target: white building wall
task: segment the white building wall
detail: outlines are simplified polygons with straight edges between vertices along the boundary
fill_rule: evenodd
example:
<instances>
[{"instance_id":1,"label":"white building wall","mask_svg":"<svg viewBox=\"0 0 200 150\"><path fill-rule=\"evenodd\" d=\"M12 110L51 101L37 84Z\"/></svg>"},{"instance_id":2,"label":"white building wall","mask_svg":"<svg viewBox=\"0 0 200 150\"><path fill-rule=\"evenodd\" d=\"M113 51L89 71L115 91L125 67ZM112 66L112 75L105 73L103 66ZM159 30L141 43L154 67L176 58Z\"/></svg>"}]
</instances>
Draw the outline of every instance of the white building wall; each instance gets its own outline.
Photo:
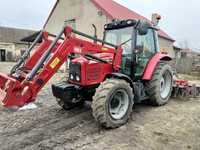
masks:
<instances>
[{"instance_id":1,"label":"white building wall","mask_svg":"<svg viewBox=\"0 0 200 150\"><path fill-rule=\"evenodd\" d=\"M169 56L172 56L170 57L175 58L175 52L173 46L173 42L163 38L159 37L160 50L161 52L165 52L169 54Z\"/></svg>"},{"instance_id":2,"label":"white building wall","mask_svg":"<svg viewBox=\"0 0 200 150\"><path fill-rule=\"evenodd\" d=\"M58 4L49 20L44 29L52 33L57 34L61 29L64 24L64 21L68 20L75 19L76 25L76 29L80 31L90 35L94 35L94 31L91 24L95 24L97 28L97 33L99 38L102 38L104 25L105 24L111 21L111 20L107 18L105 14L100 14L103 13L99 10L97 8L90 0L59 0ZM174 57L175 55L173 48L173 42L170 41L163 38L159 38L160 47L161 51L166 52L168 52L171 57Z\"/></svg>"},{"instance_id":3,"label":"white building wall","mask_svg":"<svg viewBox=\"0 0 200 150\"><path fill-rule=\"evenodd\" d=\"M94 29L92 28L92 24L95 24L98 30L97 31L98 36L101 38L102 38L103 32L103 28L105 23L109 22L109 21L105 15L100 12L90 0L59 0L59 2L57 6L49 20L45 28L45 30L46 30L55 34L59 32L64 24L64 21L68 20L75 19L76 25L76 29L87 34L92 35L94 34Z\"/></svg>"}]
</instances>

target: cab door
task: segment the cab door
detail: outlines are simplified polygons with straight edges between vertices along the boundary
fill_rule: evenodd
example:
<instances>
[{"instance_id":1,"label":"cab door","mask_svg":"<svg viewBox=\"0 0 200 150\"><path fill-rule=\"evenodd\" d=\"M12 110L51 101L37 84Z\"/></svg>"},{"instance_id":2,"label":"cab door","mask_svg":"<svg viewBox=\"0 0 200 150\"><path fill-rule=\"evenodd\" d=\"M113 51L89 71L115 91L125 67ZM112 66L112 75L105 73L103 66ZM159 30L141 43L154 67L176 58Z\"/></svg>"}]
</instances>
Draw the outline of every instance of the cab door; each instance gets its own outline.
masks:
<instances>
[{"instance_id":1,"label":"cab door","mask_svg":"<svg viewBox=\"0 0 200 150\"><path fill-rule=\"evenodd\" d=\"M138 31L137 33L136 40L136 52L137 50L136 57L136 63L135 76L136 78L140 78L142 76L146 66L149 60L154 56L157 51L158 47L157 41L157 36L155 30L150 28L147 33L148 34L142 35L140 35Z\"/></svg>"}]
</instances>

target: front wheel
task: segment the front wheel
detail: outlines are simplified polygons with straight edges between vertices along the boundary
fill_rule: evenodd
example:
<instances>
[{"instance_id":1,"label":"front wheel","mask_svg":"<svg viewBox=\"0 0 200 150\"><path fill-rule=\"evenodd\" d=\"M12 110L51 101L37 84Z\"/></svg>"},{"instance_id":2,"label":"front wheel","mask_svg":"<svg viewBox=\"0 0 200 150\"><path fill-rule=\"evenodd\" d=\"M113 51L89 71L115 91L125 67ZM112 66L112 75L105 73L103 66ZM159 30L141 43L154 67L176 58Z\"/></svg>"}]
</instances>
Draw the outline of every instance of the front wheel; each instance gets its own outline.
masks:
<instances>
[{"instance_id":1,"label":"front wheel","mask_svg":"<svg viewBox=\"0 0 200 150\"><path fill-rule=\"evenodd\" d=\"M169 65L165 62L160 62L157 66L152 78L152 79L145 84L147 94L150 98L150 102L154 105L159 106L166 104L169 100L171 96L172 90L173 78L171 66Z\"/></svg>"},{"instance_id":2,"label":"front wheel","mask_svg":"<svg viewBox=\"0 0 200 150\"><path fill-rule=\"evenodd\" d=\"M128 83L126 81L118 79L108 79L102 83L97 89L95 94L93 98L92 108L93 110L93 115L94 117L101 126L108 128L115 128L120 126L126 123L128 120L132 111L133 101L133 93L132 89Z\"/></svg>"}]
</instances>

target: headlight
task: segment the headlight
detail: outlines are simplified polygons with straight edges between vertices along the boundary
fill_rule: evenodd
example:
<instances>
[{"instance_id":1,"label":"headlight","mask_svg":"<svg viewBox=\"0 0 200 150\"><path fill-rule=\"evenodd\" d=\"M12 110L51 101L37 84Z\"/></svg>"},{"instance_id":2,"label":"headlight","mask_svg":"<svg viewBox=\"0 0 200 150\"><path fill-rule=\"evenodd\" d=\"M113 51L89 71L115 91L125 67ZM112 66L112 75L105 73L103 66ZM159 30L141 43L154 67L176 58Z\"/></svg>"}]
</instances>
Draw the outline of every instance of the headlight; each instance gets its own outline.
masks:
<instances>
[{"instance_id":1,"label":"headlight","mask_svg":"<svg viewBox=\"0 0 200 150\"><path fill-rule=\"evenodd\" d=\"M76 75L76 81L80 81L80 76Z\"/></svg>"},{"instance_id":2,"label":"headlight","mask_svg":"<svg viewBox=\"0 0 200 150\"><path fill-rule=\"evenodd\" d=\"M108 25L106 25L105 24L104 29L107 29L108 27Z\"/></svg>"},{"instance_id":3,"label":"headlight","mask_svg":"<svg viewBox=\"0 0 200 150\"><path fill-rule=\"evenodd\" d=\"M70 74L70 79L73 80L74 78L73 74Z\"/></svg>"},{"instance_id":4,"label":"headlight","mask_svg":"<svg viewBox=\"0 0 200 150\"><path fill-rule=\"evenodd\" d=\"M75 63L71 62L70 65L69 78L71 81L75 81L80 82L81 80L81 64L79 63Z\"/></svg>"}]
</instances>

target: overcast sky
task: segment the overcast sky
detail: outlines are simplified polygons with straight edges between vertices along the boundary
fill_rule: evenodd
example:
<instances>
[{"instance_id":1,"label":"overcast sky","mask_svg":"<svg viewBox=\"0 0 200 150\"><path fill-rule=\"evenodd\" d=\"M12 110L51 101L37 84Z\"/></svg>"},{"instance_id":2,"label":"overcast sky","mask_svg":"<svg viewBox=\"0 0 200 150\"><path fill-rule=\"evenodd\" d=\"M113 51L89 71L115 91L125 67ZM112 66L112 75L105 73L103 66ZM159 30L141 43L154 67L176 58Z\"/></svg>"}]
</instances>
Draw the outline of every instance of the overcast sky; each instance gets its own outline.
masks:
<instances>
[{"instance_id":1,"label":"overcast sky","mask_svg":"<svg viewBox=\"0 0 200 150\"><path fill-rule=\"evenodd\" d=\"M160 25L171 37L177 40L177 44L185 45L186 41L190 47L196 48L200 49L200 0L114 0L125 6L139 13L148 18L151 18L151 13L156 12L162 14L162 19ZM15 27L34 29L41 29L47 17L55 2L55 0L0 0L0 25Z\"/></svg>"},{"instance_id":2,"label":"overcast sky","mask_svg":"<svg viewBox=\"0 0 200 150\"><path fill-rule=\"evenodd\" d=\"M177 44L181 45L185 45L186 41L187 41L188 45L192 47L200 50L200 1L198 0L116 0L116 1L141 14L145 16L146 17L151 18L151 13L154 12L161 14L162 18L162 19L160 23L160 27L164 29L170 36L176 40L177 40Z\"/></svg>"},{"instance_id":3,"label":"overcast sky","mask_svg":"<svg viewBox=\"0 0 200 150\"><path fill-rule=\"evenodd\" d=\"M0 25L7 26L23 28L34 29L41 29L48 16L49 13L53 6L55 2L55 0L0 0Z\"/></svg>"}]
</instances>

